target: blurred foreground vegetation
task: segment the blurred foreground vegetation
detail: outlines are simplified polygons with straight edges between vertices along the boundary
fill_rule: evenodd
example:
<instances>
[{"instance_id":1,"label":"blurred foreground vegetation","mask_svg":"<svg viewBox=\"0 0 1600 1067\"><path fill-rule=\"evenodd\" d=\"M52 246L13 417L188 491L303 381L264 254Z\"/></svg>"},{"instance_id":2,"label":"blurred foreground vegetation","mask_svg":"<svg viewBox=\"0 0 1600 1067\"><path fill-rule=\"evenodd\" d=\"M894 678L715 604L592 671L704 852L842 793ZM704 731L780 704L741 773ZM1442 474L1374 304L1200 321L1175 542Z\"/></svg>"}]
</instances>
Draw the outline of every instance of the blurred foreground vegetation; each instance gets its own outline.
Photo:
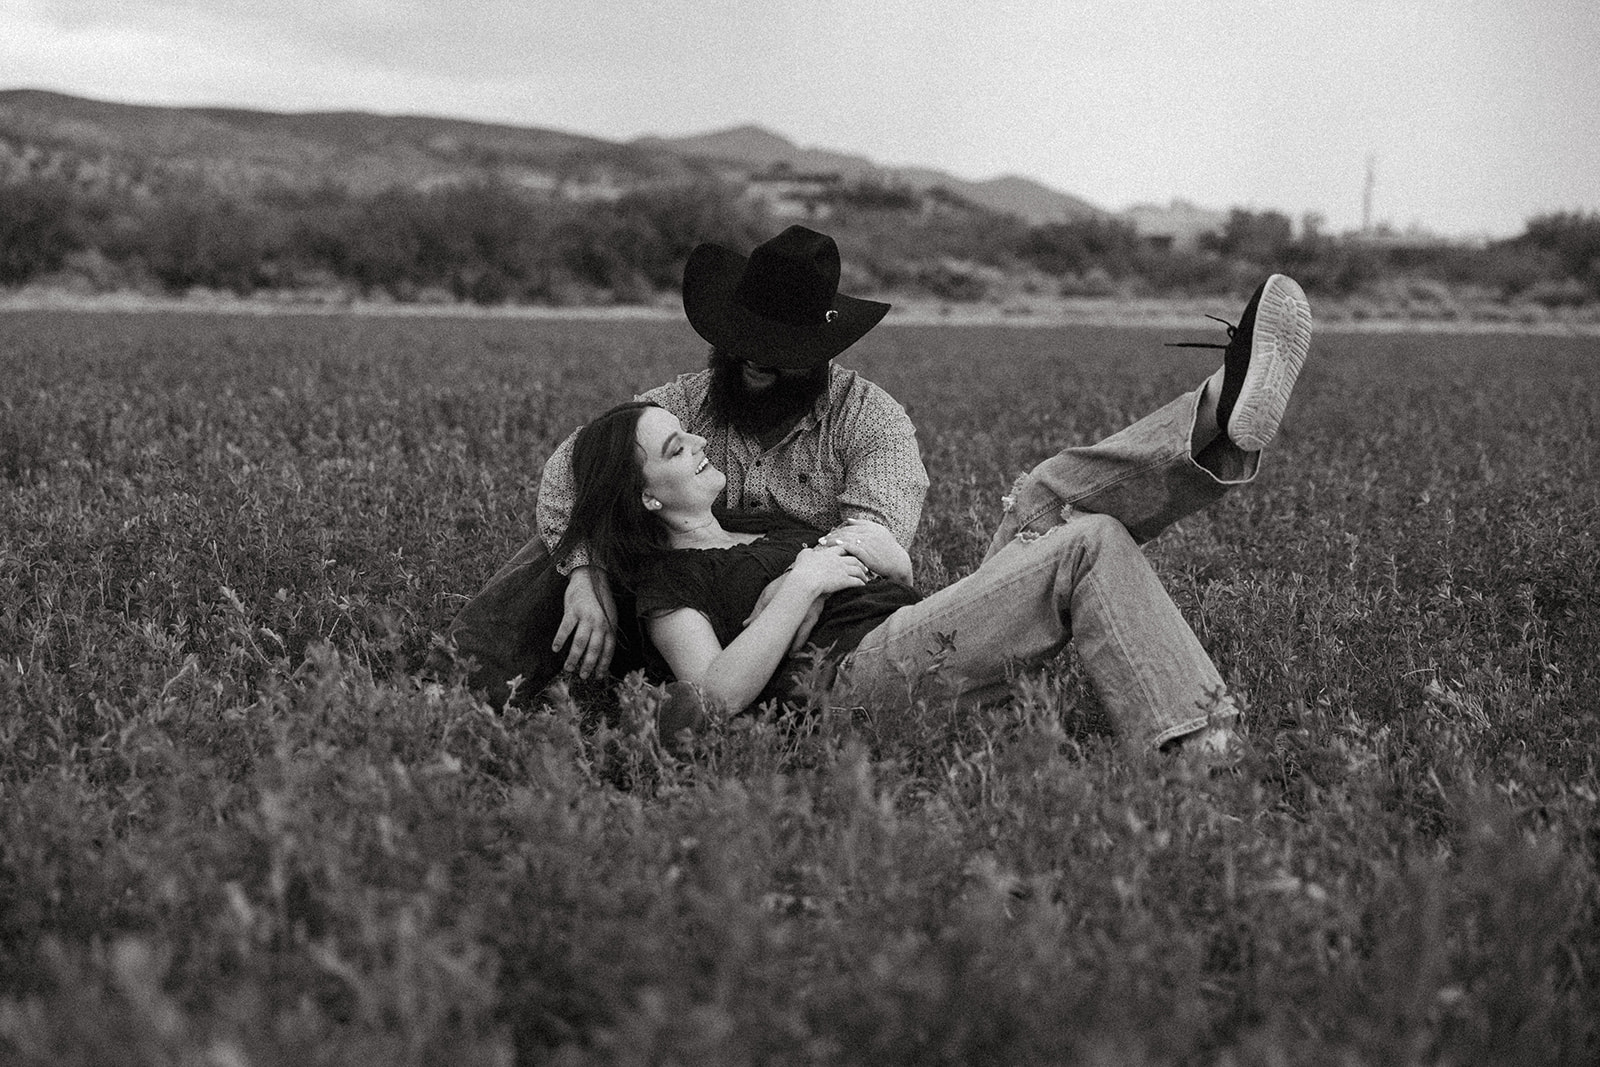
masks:
<instances>
[{"instance_id":1,"label":"blurred foreground vegetation","mask_svg":"<svg viewBox=\"0 0 1600 1067\"><path fill-rule=\"evenodd\" d=\"M586 415L697 361L702 347L681 323L102 314L8 314L0 372L0 954L0 1059L29 1064L657 1063L1592 1064L1600 1052L1600 620L1600 406L1594 338L1323 333L1262 478L1150 546L1158 568L1227 678L1247 694L1252 752L1239 775L1208 779L1118 751L1070 658L1019 681L1011 706L956 718L931 685L912 719L776 708L713 733L688 762L664 757L651 728L652 691L558 692L524 710L494 708L418 669L461 602L526 538L542 459ZM1011 477L1061 444L1107 434L1208 374L1210 355L1164 350L1147 330L882 327L849 360L905 401L919 427L934 486L914 555L930 589L971 567Z\"/></svg>"}]
</instances>

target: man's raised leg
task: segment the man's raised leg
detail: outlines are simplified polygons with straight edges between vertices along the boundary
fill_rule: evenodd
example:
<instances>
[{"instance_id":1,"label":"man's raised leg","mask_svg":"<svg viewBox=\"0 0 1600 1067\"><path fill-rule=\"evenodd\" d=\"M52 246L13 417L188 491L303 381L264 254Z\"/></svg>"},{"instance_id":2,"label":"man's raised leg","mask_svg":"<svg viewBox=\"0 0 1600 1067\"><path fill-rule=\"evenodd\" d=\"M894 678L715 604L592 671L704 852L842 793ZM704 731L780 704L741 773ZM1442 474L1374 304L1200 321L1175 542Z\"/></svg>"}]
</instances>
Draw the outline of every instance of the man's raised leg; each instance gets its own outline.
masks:
<instances>
[{"instance_id":1,"label":"man's raised leg","mask_svg":"<svg viewBox=\"0 0 1600 1067\"><path fill-rule=\"evenodd\" d=\"M1174 522L1214 502L1234 486L1251 482L1259 470L1260 451L1275 436L1291 391L1309 348L1311 329L1310 307L1299 285L1284 275L1271 275L1253 294L1237 327L1230 326L1228 344L1192 343L1180 346L1223 349L1224 366L1201 386L1097 444L1065 449L1020 478L1005 500L1005 512L986 554L986 559L1016 539L1037 536L1063 521L1073 511L1104 514L1118 519L1140 544L1153 538Z\"/></svg>"}]
</instances>

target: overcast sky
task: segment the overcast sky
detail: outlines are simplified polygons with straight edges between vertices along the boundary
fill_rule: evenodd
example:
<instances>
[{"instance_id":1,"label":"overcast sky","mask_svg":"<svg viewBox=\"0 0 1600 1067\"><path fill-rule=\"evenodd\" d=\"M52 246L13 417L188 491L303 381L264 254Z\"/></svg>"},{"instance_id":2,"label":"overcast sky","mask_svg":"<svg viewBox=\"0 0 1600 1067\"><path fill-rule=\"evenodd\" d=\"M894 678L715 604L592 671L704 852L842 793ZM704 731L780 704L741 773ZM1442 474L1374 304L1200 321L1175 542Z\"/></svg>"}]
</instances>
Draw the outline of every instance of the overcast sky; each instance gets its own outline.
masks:
<instances>
[{"instance_id":1,"label":"overcast sky","mask_svg":"<svg viewBox=\"0 0 1600 1067\"><path fill-rule=\"evenodd\" d=\"M1374 220L1454 234L1514 235L1537 212L1600 208L1600 0L1277 0L817 0L793 4L728 0L0 0L0 88L35 87L124 102L432 114L554 128L623 141L642 134L683 135L756 122L803 145L860 153L882 164L937 167L970 179L1023 174L1111 209L1181 197L1205 206L1321 213L1335 231L1359 226L1368 158L1375 160Z\"/></svg>"}]
</instances>

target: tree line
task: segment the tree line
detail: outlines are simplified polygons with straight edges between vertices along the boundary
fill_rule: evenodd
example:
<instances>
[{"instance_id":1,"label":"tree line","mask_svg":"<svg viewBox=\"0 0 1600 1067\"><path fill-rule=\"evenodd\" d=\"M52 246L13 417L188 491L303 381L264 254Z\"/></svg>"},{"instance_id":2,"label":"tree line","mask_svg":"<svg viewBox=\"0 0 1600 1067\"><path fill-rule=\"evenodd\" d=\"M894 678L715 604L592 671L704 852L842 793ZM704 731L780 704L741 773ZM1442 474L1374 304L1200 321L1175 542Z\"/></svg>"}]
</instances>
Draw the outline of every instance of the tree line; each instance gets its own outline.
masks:
<instances>
[{"instance_id":1,"label":"tree line","mask_svg":"<svg viewBox=\"0 0 1600 1067\"><path fill-rule=\"evenodd\" d=\"M486 304L638 303L676 290L682 261L701 240L749 248L778 225L732 185L710 181L642 188L608 201L581 202L537 195L495 180L362 195L335 186L228 193L198 178L130 189L88 188L57 177L36 176L0 185L0 287L66 276L97 289L158 289L178 294L198 287L236 293L339 291L400 301L449 300ZM837 191L820 226L847 242L849 281L857 290L919 293L950 300L983 299L1002 276L1026 275L1062 295L1198 295L1238 290L1265 269L1289 271L1318 292L1355 296L1396 279L1421 279L1506 301L1529 300L1554 307L1600 301L1600 213L1568 212L1535 216L1518 236L1483 246L1383 243L1323 234L1311 219L1297 229L1281 212L1233 210L1220 230L1185 250L1144 241L1129 222L1106 216L1039 225L985 211L942 189L918 195L864 184Z\"/></svg>"}]
</instances>

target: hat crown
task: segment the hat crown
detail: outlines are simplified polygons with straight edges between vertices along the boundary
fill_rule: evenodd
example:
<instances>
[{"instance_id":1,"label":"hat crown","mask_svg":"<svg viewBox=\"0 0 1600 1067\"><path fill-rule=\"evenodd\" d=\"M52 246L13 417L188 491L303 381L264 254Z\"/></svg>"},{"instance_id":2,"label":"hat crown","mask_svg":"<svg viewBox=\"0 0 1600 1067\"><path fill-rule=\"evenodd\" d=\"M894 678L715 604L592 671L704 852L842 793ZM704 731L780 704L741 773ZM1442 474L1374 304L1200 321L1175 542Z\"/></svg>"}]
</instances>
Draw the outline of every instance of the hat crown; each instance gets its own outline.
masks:
<instances>
[{"instance_id":1,"label":"hat crown","mask_svg":"<svg viewBox=\"0 0 1600 1067\"><path fill-rule=\"evenodd\" d=\"M767 319L793 326L822 326L835 304L841 272L841 260L836 242L830 236L793 224L775 237L753 249L733 295L734 301L748 311Z\"/></svg>"}]
</instances>

